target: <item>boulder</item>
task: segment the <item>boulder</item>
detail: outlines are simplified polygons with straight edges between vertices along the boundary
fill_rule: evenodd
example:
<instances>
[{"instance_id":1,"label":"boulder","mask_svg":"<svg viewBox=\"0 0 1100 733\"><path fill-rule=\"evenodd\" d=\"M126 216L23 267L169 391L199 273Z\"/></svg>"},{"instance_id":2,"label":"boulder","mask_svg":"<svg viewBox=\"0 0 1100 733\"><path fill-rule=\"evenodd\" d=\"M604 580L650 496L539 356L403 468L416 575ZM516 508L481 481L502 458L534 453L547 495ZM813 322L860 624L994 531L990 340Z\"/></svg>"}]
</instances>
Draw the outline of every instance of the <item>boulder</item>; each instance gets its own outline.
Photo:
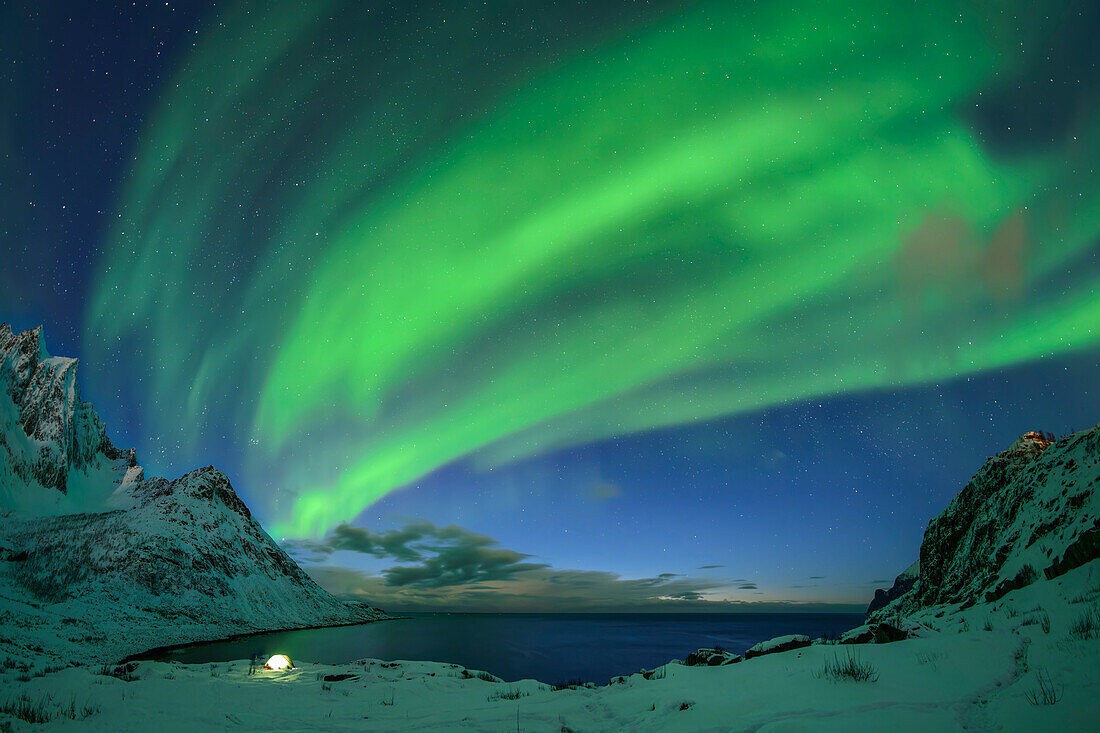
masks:
<instances>
[{"instance_id":1,"label":"boulder","mask_svg":"<svg viewBox=\"0 0 1100 733\"><path fill-rule=\"evenodd\" d=\"M737 663L742 661L742 656L720 649L706 648L702 648L689 654L684 661L684 666L720 666Z\"/></svg>"},{"instance_id":2,"label":"boulder","mask_svg":"<svg viewBox=\"0 0 1100 733\"><path fill-rule=\"evenodd\" d=\"M776 637L760 643L747 650L744 656L748 659L769 654L779 653L808 646L812 644L810 636L799 634Z\"/></svg>"}]
</instances>

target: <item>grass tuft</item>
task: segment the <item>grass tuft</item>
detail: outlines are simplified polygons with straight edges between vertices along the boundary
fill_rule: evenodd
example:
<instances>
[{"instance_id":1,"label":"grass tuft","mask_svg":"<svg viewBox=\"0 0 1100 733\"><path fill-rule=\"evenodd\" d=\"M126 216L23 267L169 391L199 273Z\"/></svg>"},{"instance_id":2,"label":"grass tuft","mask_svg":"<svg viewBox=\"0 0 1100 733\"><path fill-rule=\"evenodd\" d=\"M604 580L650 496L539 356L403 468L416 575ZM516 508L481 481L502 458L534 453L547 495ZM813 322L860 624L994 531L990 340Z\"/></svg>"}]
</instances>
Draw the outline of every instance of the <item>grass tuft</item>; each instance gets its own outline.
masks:
<instances>
[{"instance_id":1,"label":"grass tuft","mask_svg":"<svg viewBox=\"0 0 1100 733\"><path fill-rule=\"evenodd\" d=\"M1037 687L1025 692L1025 697L1032 705L1041 706L1052 705L1056 704L1061 697L1064 690L1064 686L1060 684L1056 685L1047 673L1042 668L1037 668L1036 673Z\"/></svg>"},{"instance_id":2,"label":"grass tuft","mask_svg":"<svg viewBox=\"0 0 1100 733\"><path fill-rule=\"evenodd\" d=\"M138 667L137 663L132 662L121 665L114 665L104 664L96 673L103 676L110 676L125 682L131 682L141 679L135 673Z\"/></svg>"},{"instance_id":3,"label":"grass tuft","mask_svg":"<svg viewBox=\"0 0 1100 733\"><path fill-rule=\"evenodd\" d=\"M838 655L834 654L833 660L826 659L823 669L814 674L819 678L827 678L836 681L850 680L860 682L875 682L880 678L876 669L871 663L862 661L850 650L843 661Z\"/></svg>"},{"instance_id":4,"label":"grass tuft","mask_svg":"<svg viewBox=\"0 0 1100 733\"><path fill-rule=\"evenodd\" d=\"M509 689L497 691L487 697L487 701L503 700L516 700L522 697L530 695L529 693L523 692L517 688L509 688Z\"/></svg>"},{"instance_id":5,"label":"grass tuft","mask_svg":"<svg viewBox=\"0 0 1100 733\"><path fill-rule=\"evenodd\" d=\"M87 718L99 712L100 708L94 704L88 703L78 706L74 698L68 704L60 703L55 703L53 696L48 693L36 700L24 694L0 703L0 714L9 714L23 721L34 724L42 724L47 723L56 718L64 717L75 720Z\"/></svg>"},{"instance_id":6,"label":"grass tuft","mask_svg":"<svg viewBox=\"0 0 1100 733\"><path fill-rule=\"evenodd\" d=\"M918 653L916 657L918 664L928 664L935 667L939 659L943 656L941 652L931 651L927 652Z\"/></svg>"},{"instance_id":7,"label":"grass tuft","mask_svg":"<svg viewBox=\"0 0 1100 733\"><path fill-rule=\"evenodd\" d=\"M1085 640L1094 638L1100 628L1100 621L1095 610L1090 610L1083 613L1074 620L1070 627L1070 636L1078 639Z\"/></svg>"}]
</instances>

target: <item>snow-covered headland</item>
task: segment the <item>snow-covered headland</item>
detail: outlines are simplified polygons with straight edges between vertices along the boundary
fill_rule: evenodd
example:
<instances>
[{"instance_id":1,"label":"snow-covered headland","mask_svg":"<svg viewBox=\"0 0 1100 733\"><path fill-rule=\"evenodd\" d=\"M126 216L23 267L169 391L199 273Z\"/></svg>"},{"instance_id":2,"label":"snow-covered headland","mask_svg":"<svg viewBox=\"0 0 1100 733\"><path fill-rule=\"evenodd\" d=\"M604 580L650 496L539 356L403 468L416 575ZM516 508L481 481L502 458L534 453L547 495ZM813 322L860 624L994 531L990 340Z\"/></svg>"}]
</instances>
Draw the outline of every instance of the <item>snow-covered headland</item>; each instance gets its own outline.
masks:
<instances>
[{"instance_id":1,"label":"snow-covered headland","mask_svg":"<svg viewBox=\"0 0 1100 733\"><path fill-rule=\"evenodd\" d=\"M75 361L48 357L37 330L16 335L0 326L0 593L0 729L35 729L38 722L97 730L154 730L599 731L1098 730L1100 721L1100 426L1055 440L1031 432L987 462L924 534L918 560L872 602L867 624L835 640L783 637L735 653L705 649L657 668L612 678L607 684L560 688L538 681L503 682L490 675L444 663L361 660L343 666L300 663L294 670L249 672L249 661L199 665L153 662L117 664L122 657L151 647L254 631L381 618L377 609L344 605L316 586L265 534L218 470L206 467L173 481L145 478L132 453L112 447L95 412L75 393Z\"/></svg>"}]
</instances>

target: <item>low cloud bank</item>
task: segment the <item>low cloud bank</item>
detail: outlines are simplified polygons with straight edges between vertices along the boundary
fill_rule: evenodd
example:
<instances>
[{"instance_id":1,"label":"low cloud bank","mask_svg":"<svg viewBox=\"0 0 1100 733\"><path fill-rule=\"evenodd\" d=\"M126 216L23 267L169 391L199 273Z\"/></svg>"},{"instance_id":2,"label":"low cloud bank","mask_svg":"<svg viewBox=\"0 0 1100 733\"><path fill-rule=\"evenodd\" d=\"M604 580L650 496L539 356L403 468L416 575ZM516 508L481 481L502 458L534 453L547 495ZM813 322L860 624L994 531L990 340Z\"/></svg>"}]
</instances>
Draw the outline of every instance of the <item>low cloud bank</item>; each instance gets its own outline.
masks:
<instances>
[{"instance_id":1,"label":"low cloud bank","mask_svg":"<svg viewBox=\"0 0 1100 733\"><path fill-rule=\"evenodd\" d=\"M764 601L715 600L715 594L728 589L756 590L756 584L744 579L694 578L675 573L663 573L650 578L626 579L612 572L552 568L549 564L526 561L533 556L500 547L496 539L452 525L440 527L426 521L415 521L399 529L377 532L343 523L321 541L297 541L286 544L286 549L305 562L305 570L324 588L338 597L364 600L392 611L521 612L774 612L844 612L864 610L849 605L778 600ZM356 552L378 558L392 558L405 564L383 569L378 574L326 563L336 551Z\"/></svg>"}]
</instances>

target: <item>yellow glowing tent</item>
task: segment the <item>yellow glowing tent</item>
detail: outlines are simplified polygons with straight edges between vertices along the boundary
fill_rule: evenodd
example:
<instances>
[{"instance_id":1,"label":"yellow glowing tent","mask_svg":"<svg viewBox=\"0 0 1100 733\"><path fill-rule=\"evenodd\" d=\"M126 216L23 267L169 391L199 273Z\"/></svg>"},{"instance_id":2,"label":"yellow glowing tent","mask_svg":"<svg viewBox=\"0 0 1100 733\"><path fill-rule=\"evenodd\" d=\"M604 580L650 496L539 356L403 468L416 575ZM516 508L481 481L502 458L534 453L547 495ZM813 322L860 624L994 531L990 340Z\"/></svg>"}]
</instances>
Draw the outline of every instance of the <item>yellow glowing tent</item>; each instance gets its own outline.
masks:
<instances>
[{"instance_id":1,"label":"yellow glowing tent","mask_svg":"<svg viewBox=\"0 0 1100 733\"><path fill-rule=\"evenodd\" d=\"M262 668L272 670L294 669L294 666L291 660L287 655L281 654L275 654L269 658Z\"/></svg>"}]
</instances>

